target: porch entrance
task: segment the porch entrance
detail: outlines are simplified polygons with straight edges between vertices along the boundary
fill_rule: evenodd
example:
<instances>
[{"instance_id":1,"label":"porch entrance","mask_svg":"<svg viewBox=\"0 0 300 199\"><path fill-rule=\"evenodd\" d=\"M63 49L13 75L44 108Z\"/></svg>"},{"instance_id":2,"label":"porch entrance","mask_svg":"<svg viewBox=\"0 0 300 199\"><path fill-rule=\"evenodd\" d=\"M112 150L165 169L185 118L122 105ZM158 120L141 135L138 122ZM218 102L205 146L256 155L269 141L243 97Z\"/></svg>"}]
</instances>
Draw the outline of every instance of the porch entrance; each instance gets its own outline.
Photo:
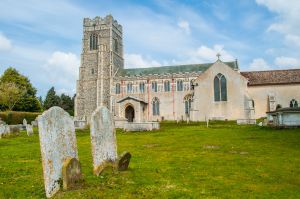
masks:
<instances>
[{"instance_id":1,"label":"porch entrance","mask_svg":"<svg viewBox=\"0 0 300 199\"><path fill-rule=\"evenodd\" d=\"M128 122L133 122L135 114L134 116L135 111L134 113L134 108L130 105L126 107L125 112L125 118L129 119L128 120Z\"/></svg>"}]
</instances>

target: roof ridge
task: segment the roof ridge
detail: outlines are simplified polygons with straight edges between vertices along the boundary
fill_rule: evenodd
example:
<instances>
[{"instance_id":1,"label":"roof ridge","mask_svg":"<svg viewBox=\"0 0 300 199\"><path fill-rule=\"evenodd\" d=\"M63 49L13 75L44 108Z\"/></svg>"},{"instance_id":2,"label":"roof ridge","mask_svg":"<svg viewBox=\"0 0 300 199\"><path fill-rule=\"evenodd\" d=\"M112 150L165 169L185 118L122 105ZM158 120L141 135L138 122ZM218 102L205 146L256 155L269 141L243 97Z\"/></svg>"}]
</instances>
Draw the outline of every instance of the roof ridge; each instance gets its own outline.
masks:
<instances>
[{"instance_id":1,"label":"roof ridge","mask_svg":"<svg viewBox=\"0 0 300 199\"><path fill-rule=\"evenodd\" d=\"M241 71L241 73L247 73L262 72L272 72L285 71L289 71L300 70L300 68L295 68L291 69L280 69L276 70L278 69L272 70L268 70L254 71Z\"/></svg>"}]
</instances>

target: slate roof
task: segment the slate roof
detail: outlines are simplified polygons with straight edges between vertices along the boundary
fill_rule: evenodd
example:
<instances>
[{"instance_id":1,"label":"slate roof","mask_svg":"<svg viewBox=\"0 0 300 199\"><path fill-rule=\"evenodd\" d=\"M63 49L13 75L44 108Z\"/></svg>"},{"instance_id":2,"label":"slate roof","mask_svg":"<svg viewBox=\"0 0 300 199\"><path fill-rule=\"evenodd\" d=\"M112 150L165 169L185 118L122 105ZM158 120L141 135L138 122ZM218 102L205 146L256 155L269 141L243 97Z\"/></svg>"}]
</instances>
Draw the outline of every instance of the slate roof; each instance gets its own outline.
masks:
<instances>
[{"instance_id":1,"label":"slate roof","mask_svg":"<svg viewBox=\"0 0 300 199\"><path fill-rule=\"evenodd\" d=\"M288 70L280 70L262 71L242 72L240 74L247 78L249 82L248 83L249 86L270 85L287 84L300 84L300 69L292 69Z\"/></svg>"},{"instance_id":2,"label":"slate roof","mask_svg":"<svg viewBox=\"0 0 300 199\"><path fill-rule=\"evenodd\" d=\"M195 64L185 65L165 66L158 67L140 68L128 69L124 69L119 72L118 76L140 76L155 75L172 74L176 74L190 72L188 73L195 72L203 72L209 68L210 66L214 64L215 63L208 63L204 64ZM235 62L223 62L229 66L234 69L238 69L238 66L237 61L233 61Z\"/></svg>"}]
</instances>

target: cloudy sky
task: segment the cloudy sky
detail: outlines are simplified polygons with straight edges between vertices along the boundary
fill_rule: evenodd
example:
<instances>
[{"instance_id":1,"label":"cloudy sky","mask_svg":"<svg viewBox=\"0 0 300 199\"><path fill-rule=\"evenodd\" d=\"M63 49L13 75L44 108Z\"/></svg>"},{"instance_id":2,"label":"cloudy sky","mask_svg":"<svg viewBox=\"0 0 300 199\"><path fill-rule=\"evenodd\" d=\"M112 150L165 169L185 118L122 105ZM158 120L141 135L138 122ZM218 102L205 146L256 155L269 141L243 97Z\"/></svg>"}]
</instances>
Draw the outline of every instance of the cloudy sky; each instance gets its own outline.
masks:
<instances>
[{"instance_id":1,"label":"cloudy sky","mask_svg":"<svg viewBox=\"0 0 300 199\"><path fill-rule=\"evenodd\" d=\"M0 0L0 75L8 66L13 66L23 74L29 77L34 86L38 89L38 95L44 96L51 86L55 87L58 93L74 94L80 61L82 30L82 22L84 17L104 16L110 13L123 27L123 33L125 49L125 68L212 62L216 61L216 54L220 52L224 61L231 61L238 59L241 71L295 68L300 68L300 0L294 0L194 0L154 0L150 1L128 0L119 1L97 0L26 0L20 1Z\"/></svg>"}]
</instances>

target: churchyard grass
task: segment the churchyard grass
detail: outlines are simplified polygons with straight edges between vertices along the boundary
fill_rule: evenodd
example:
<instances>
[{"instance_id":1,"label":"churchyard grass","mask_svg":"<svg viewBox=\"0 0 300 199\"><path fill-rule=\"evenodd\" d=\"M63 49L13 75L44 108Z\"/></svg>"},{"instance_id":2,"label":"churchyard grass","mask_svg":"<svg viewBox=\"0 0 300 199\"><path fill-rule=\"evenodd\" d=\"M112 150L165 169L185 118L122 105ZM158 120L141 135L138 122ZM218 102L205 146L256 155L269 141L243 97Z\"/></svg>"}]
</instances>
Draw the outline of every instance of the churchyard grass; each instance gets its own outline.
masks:
<instances>
[{"instance_id":1,"label":"churchyard grass","mask_svg":"<svg viewBox=\"0 0 300 199\"><path fill-rule=\"evenodd\" d=\"M161 130L152 132L128 133L123 133L119 129L117 133L118 149L119 154L126 150L132 154L129 170L113 174L107 171L99 177L93 175L90 135L88 130L77 130L77 136L78 150L84 178L82 186L73 191L61 191L53 198L200 198L300 198L300 129L276 129L254 126L238 126L231 122L215 122L207 129L205 123L178 124L170 122L166 122L161 125ZM0 139L0 198L45 198L39 140L35 130L35 135L28 137L26 131L22 131L20 136L16 137Z\"/></svg>"}]
</instances>

